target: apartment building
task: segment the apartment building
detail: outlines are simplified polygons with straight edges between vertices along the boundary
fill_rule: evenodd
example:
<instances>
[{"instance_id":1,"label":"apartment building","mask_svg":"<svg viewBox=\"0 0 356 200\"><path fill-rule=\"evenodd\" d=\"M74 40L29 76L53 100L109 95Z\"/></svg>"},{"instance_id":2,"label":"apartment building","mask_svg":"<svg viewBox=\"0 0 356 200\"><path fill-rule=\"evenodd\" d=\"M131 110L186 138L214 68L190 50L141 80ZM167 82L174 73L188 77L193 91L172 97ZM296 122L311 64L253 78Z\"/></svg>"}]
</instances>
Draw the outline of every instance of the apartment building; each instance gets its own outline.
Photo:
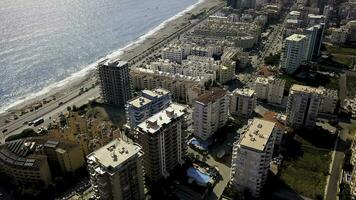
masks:
<instances>
[{"instance_id":1,"label":"apartment building","mask_svg":"<svg viewBox=\"0 0 356 200\"><path fill-rule=\"evenodd\" d=\"M4 173L14 185L22 185L31 184L35 186L42 186L43 184L46 186L52 182L52 173L60 173L64 174L70 172L74 172L84 165L84 156L79 145L70 141L54 139L54 138L37 137L35 138L29 138L16 140L5 143L4 145L0 147L0 171Z\"/></svg>"},{"instance_id":2,"label":"apartment building","mask_svg":"<svg viewBox=\"0 0 356 200\"><path fill-rule=\"evenodd\" d=\"M150 69L139 68L135 68L131 70L130 74L133 81L133 85L135 89L141 90L146 89L163 88L170 91L172 93L172 97L175 101L184 102L191 105L195 96L200 94L195 94L194 91L202 91L200 90L193 90L190 88L199 88L203 89L205 84L209 82L210 77L196 77L181 75L174 74L169 72L157 71Z\"/></svg>"},{"instance_id":3,"label":"apartment building","mask_svg":"<svg viewBox=\"0 0 356 200\"><path fill-rule=\"evenodd\" d=\"M245 89L241 89L237 88L239 89L234 90L230 96L230 113L234 115L242 116L247 117L251 115L254 111L256 104L257 98L256 93L253 89L243 88Z\"/></svg>"},{"instance_id":4,"label":"apartment building","mask_svg":"<svg viewBox=\"0 0 356 200\"><path fill-rule=\"evenodd\" d=\"M155 88L157 89L149 90L142 90L140 96L134 98L129 101L126 105L126 111L127 123L131 128L131 126L135 126L154 114L168 107L170 104L172 100L171 93L167 90L160 88Z\"/></svg>"},{"instance_id":5,"label":"apartment building","mask_svg":"<svg viewBox=\"0 0 356 200\"><path fill-rule=\"evenodd\" d=\"M307 45L308 39L305 35L297 34L293 34L285 39L284 45L282 50L281 61L281 68L284 69L287 74L293 74L299 67L302 61L304 61L306 57Z\"/></svg>"},{"instance_id":6,"label":"apartment building","mask_svg":"<svg viewBox=\"0 0 356 200\"><path fill-rule=\"evenodd\" d=\"M256 93L257 98L261 100L265 100L269 103L276 104L280 104L282 103L285 86L285 80L276 78L272 76L268 76L270 77L257 77L257 78L254 85L254 89Z\"/></svg>"},{"instance_id":7,"label":"apartment building","mask_svg":"<svg viewBox=\"0 0 356 200\"><path fill-rule=\"evenodd\" d=\"M47 135L53 138L62 139L70 141L77 143L80 147L85 156L116 138L120 137L121 133L119 129L114 129L112 123L108 122L103 122L102 120L92 117L84 116L76 112L70 112L67 114L60 114L57 121L51 125L48 131Z\"/></svg>"},{"instance_id":8,"label":"apartment building","mask_svg":"<svg viewBox=\"0 0 356 200\"><path fill-rule=\"evenodd\" d=\"M315 124L320 108L323 96L323 91L319 88L294 84L290 89L287 105L286 111L287 117L287 125L297 129L304 128L314 128Z\"/></svg>"},{"instance_id":9,"label":"apartment building","mask_svg":"<svg viewBox=\"0 0 356 200\"><path fill-rule=\"evenodd\" d=\"M128 143L122 140L116 139L97 150L87 156L87 165L90 177L90 181L94 189L95 195L95 199L108 200L141 200L145 198L144 191L144 178L142 164L142 156L143 154L140 147L136 145Z\"/></svg>"},{"instance_id":10,"label":"apartment building","mask_svg":"<svg viewBox=\"0 0 356 200\"><path fill-rule=\"evenodd\" d=\"M229 93L225 89L219 88L212 88L212 89L199 96L194 102L193 107L193 117L194 135L198 137L203 140L210 138L217 130L225 125L228 119L229 97Z\"/></svg>"},{"instance_id":11,"label":"apartment building","mask_svg":"<svg viewBox=\"0 0 356 200\"><path fill-rule=\"evenodd\" d=\"M274 145L276 128L274 122L267 121L262 119L255 118L249 121L248 125L241 137L233 145L231 172L231 184L234 189L241 192L248 190L253 197L259 197L266 182L272 156Z\"/></svg>"},{"instance_id":12,"label":"apartment building","mask_svg":"<svg viewBox=\"0 0 356 200\"><path fill-rule=\"evenodd\" d=\"M190 117L186 106L172 103L169 107L155 114L138 125L134 130L137 143L142 147L143 152L146 152L143 156L145 174L148 179L155 182L168 177L174 168L184 163L184 157L186 156L187 148L187 143L186 139L188 130L190 125L191 115Z\"/></svg>"},{"instance_id":13,"label":"apartment building","mask_svg":"<svg viewBox=\"0 0 356 200\"><path fill-rule=\"evenodd\" d=\"M183 44L179 43L172 43L167 46L168 47L163 48L162 53L161 55L164 60L168 59L169 60L172 62L182 63L182 60L186 59L187 56L190 55L191 49L192 48L188 45Z\"/></svg>"},{"instance_id":14,"label":"apartment building","mask_svg":"<svg viewBox=\"0 0 356 200\"><path fill-rule=\"evenodd\" d=\"M305 31L305 35L308 37L307 50L306 60L310 61L309 60L317 58L320 56L320 50L324 34L324 32L325 24L324 23L318 24L306 29Z\"/></svg>"},{"instance_id":15,"label":"apartment building","mask_svg":"<svg viewBox=\"0 0 356 200\"><path fill-rule=\"evenodd\" d=\"M131 83L129 73L129 67L127 62L118 60L111 60L107 59L98 63L98 68L97 66L99 81L100 85L101 95L106 103L124 106L128 100L132 98L131 89Z\"/></svg>"}]
</instances>

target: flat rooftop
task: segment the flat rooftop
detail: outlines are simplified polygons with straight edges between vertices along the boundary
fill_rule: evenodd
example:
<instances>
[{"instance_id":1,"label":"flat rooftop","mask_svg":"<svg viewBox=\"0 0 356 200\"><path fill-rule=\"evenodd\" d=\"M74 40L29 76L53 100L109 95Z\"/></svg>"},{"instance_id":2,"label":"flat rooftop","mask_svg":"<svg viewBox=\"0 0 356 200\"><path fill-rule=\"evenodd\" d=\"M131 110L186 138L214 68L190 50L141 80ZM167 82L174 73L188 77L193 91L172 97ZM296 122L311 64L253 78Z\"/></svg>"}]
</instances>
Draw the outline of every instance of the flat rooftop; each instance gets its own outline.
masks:
<instances>
[{"instance_id":1,"label":"flat rooftop","mask_svg":"<svg viewBox=\"0 0 356 200\"><path fill-rule=\"evenodd\" d=\"M195 101L200 102L204 104L209 104L207 103L213 102L221 98L227 94L227 91L221 88L219 88L215 87L208 91L207 91L195 99Z\"/></svg>"},{"instance_id":2,"label":"flat rooftop","mask_svg":"<svg viewBox=\"0 0 356 200\"><path fill-rule=\"evenodd\" d=\"M247 88L242 88L244 89L239 88L235 90L234 89L233 93L239 94L239 95L251 97L255 94L255 90Z\"/></svg>"},{"instance_id":3,"label":"flat rooftop","mask_svg":"<svg viewBox=\"0 0 356 200\"><path fill-rule=\"evenodd\" d=\"M299 34L294 34L286 38L287 39L285 40L298 42L305 39L307 37L305 35Z\"/></svg>"},{"instance_id":4,"label":"flat rooftop","mask_svg":"<svg viewBox=\"0 0 356 200\"><path fill-rule=\"evenodd\" d=\"M162 128L164 124L168 124L172 122L172 120L181 116L184 114L187 107L179 104L172 103L169 107L157 113L144 121L138 125L138 128L142 131L146 133L150 133L153 134L155 133Z\"/></svg>"},{"instance_id":5,"label":"flat rooftop","mask_svg":"<svg viewBox=\"0 0 356 200\"><path fill-rule=\"evenodd\" d=\"M272 133L276 123L265 120L256 118L254 118L252 122L251 121L247 129L243 135L242 138L239 143L242 147L243 146L259 151L263 151Z\"/></svg>"},{"instance_id":6,"label":"flat rooftop","mask_svg":"<svg viewBox=\"0 0 356 200\"><path fill-rule=\"evenodd\" d=\"M120 165L130 158L138 153L141 149L140 147L133 144L128 143L125 141L117 139L116 139L97 150L88 155L88 160L93 160L106 168L110 167L115 168L119 167Z\"/></svg>"},{"instance_id":7,"label":"flat rooftop","mask_svg":"<svg viewBox=\"0 0 356 200\"><path fill-rule=\"evenodd\" d=\"M170 93L169 91L161 88L155 88L157 89L149 90L142 90L141 93L148 96L152 97L156 97L158 98Z\"/></svg>"},{"instance_id":8,"label":"flat rooftop","mask_svg":"<svg viewBox=\"0 0 356 200\"><path fill-rule=\"evenodd\" d=\"M296 84L293 84L291 88L290 89L291 92L296 92L311 93L322 94L323 92L324 91L320 88L319 88L308 86Z\"/></svg>"},{"instance_id":9,"label":"flat rooftop","mask_svg":"<svg viewBox=\"0 0 356 200\"><path fill-rule=\"evenodd\" d=\"M128 104L134 107L139 108L144 106L152 102L150 99L140 96L138 97L137 97L129 101Z\"/></svg>"}]
</instances>

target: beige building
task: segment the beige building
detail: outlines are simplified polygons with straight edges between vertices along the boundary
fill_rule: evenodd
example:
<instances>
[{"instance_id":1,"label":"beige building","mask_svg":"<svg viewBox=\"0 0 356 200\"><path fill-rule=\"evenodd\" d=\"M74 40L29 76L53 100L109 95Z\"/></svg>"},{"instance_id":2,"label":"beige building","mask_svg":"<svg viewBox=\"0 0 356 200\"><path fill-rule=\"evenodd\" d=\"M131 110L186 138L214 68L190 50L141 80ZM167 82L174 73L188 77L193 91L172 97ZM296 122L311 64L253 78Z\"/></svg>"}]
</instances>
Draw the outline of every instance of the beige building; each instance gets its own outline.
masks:
<instances>
[{"instance_id":1,"label":"beige building","mask_svg":"<svg viewBox=\"0 0 356 200\"><path fill-rule=\"evenodd\" d=\"M196 99L193 105L193 117L194 131L194 135L201 139L205 140L212 136L217 130L225 125L228 119L229 97L229 93L225 90L221 88L213 88L209 91L207 91Z\"/></svg>"},{"instance_id":2,"label":"beige building","mask_svg":"<svg viewBox=\"0 0 356 200\"><path fill-rule=\"evenodd\" d=\"M60 172L63 174L70 172L74 172L84 165L84 155L79 145L73 142L63 140L59 140L54 138L37 137L35 138L27 138L8 142L0 148L0 171L6 174L15 185L32 184L35 186L47 186L52 180L52 172Z\"/></svg>"},{"instance_id":3,"label":"beige building","mask_svg":"<svg viewBox=\"0 0 356 200\"><path fill-rule=\"evenodd\" d=\"M95 199L108 200L141 200L145 198L144 191L144 178L142 164L142 154L141 147L133 144L130 144L122 140L116 139L97 150L87 156L87 164L90 177L90 181L94 189L95 195Z\"/></svg>"},{"instance_id":4,"label":"beige building","mask_svg":"<svg viewBox=\"0 0 356 200\"><path fill-rule=\"evenodd\" d=\"M276 129L274 122L267 121L262 119L255 118L249 121L247 128L240 138L233 145L232 163L231 172L231 183L233 188L241 192L247 190L255 197L259 197L260 194L266 182L272 156L274 145Z\"/></svg>"},{"instance_id":5,"label":"beige building","mask_svg":"<svg viewBox=\"0 0 356 200\"><path fill-rule=\"evenodd\" d=\"M281 104L282 103L285 85L285 80L281 79L278 79L272 76L268 77L257 77L256 81L255 82L254 89L256 93L257 98L261 100L265 100L269 103L277 104Z\"/></svg>"},{"instance_id":6,"label":"beige building","mask_svg":"<svg viewBox=\"0 0 356 200\"><path fill-rule=\"evenodd\" d=\"M172 103L169 107L155 114L138 125L133 131L135 132L136 142L141 146L144 153L143 159L145 175L151 181L158 181L163 178L167 178L175 167L184 163L184 157L186 156L187 148L187 143L186 138L189 127L190 116L187 111L188 107Z\"/></svg>"},{"instance_id":7,"label":"beige building","mask_svg":"<svg viewBox=\"0 0 356 200\"><path fill-rule=\"evenodd\" d=\"M246 89L238 89L234 90L230 96L230 113L234 115L249 117L254 111L256 104L257 98L256 93L254 90L245 88Z\"/></svg>"},{"instance_id":8,"label":"beige building","mask_svg":"<svg viewBox=\"0 0 356 200\"><path fill-rule=\"evenodd\" d=\"M318 88L313 87L294 84L290 89L287 105L286 113L287 117L287 125L297 129L304 128L314 128L315 124L320 108L322 100L323 91Z\"/></svg>"}]
</instances>

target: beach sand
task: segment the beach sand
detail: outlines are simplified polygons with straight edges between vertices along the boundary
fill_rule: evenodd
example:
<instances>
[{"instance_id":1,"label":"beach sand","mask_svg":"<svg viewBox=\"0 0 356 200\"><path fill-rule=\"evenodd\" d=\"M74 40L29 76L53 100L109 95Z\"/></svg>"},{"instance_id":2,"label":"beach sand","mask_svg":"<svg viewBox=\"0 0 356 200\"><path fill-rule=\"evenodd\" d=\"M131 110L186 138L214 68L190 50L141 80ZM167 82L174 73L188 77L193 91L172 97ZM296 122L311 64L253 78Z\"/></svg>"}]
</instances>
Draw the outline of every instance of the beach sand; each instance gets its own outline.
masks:
<instances>
[{"instance_id":1,"label":"beach sand","mask_svg":"<svg viewBox=\"0 0 356 200\"><path fill-rule=\"evenodd\" d=\"M189 24L189 20L192 14L196 14L218 7L220 7L225 3L221 0L199 0L199 2L190 10L183 13L178 17L174 17L174 19L165 23L163 27L155 32L151 35L139 42L134 42L134 45L126 47L118 57L122 60L130 60L138 55L142 55L145 51L169 36L173 34L178 30L183 27ZM72 94L74 92L78 92L80 88L85 87L89 87L96 82L95 71L96 70L92 69L83 76L78 76L74 78L67 83L66 84L53 87L50 91L44 94L25 101L8 109L8 110L0 114L0 127L5 126L5 120L14 116L15 115L19 116L19 114L22 111L27 109L38 103L43 101L43 99L53 99L54 96L57 100L55 101L53 100L43 105L43 106L47 106L54 103L58 103L58 99L64 96ZM117 56L108 56L117 58ZM25 114L30 116L30 113Z\"/></svg>"}]
</instances>

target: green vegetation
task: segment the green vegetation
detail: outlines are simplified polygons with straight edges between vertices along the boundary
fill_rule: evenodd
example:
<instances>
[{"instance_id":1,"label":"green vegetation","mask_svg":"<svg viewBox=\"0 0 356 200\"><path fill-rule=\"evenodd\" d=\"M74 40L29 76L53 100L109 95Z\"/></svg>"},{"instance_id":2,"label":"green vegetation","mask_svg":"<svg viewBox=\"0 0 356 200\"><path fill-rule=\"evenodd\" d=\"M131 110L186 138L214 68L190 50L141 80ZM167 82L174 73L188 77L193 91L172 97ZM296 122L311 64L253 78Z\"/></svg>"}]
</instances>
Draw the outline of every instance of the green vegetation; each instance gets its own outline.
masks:
<instances>
[{"instance_id":1,"label":"green vegetation","mask_svg":"<svg viewBox=\"0 0 356 200\"><path fill-rule=\"evenodd\" d=\"M205 10L197 14L192 14L190 18L192 20L196 19L200 19L204 17L207 13L207 11Z\"/></svg>"},{"instance_id":2,"label":"green vegetation","mask_svg":"<svg viewBox=\"0 0 356 200\"><path fill-rule=\"evenodd\" d=\"M347 95L348 96L354 96L356 93L356 76L348 75L347 75L346 79Z\"/></svg>"},{"instance_id":3,"label":"green vegetation","mask_svg":"<svg viewBox=\"0 0 356 200\"><path fill-rule=\"evenodd\" d=\"M293 190L304 196L306 196L315 199L322 199L326 183L326 179L329 172L329 165L331 161L331 152L329 146L332 146L332 142L334 139L330 137L323 141L316 141L320 144L313 144L305 139L297 135L294 139L290 145L288 145L289 152L285 155L285 159L283 163L282 168L280 179ZM327 148L323 148L319 146L329 147ZM327 143L322 145L319 143Z\"/></svg>"},{"instance_id":4,"label":"green vegetation","mask_svg":"<svg viewBox=\"0 0 356 200\"><path fill-rule=\"evenodd\" d=\"M30 137L34 137L39 135L33 130L34 129L28 128L24 130L19 134L10 136L5 140L6 142L19 139Z\"/></svg>"},{"instance_id":5,"label":"green vegetation","mask_svg":"<svg viewBox=\"0 0 356 200\"><path fill-rule=\"evenodd\" d=\"M352 60L356 57L356 50L355 48L341 47L337 47L330 45L326 45L325 47L327 51L331 54L331 60L339 64L349 66L352 64Z\"/></svg>"},{"instance_id":6,"label":"green vegetation","mask_svg":"<svg viewBox=\"0 0 356 200\"><path fill-rule=\"evenodd\" d=\"M341 183L340 186L340 198L338 199L343 200L347 200L352 199L351 191L350 186L350 185L345 183Z\"/></svg>"},{"instance_id":7,"label":"green vegetation","mask_svg":"<svg viewBox=\"0 0 356 200\"><path fill-rule=\"evenodd\" d=\"M308 85L316 87L321 86L323 86L330 89L338 90L339 88L339 79L340 79L338 75L333 77L330 77L326 75L320 74L315 74L315 76L313 77L301 79L295 78L292 76L284 74L278 77L286 80L285 89L287 91L289 91L290 87L294 84ZM355 87L356 85L356 80L355 82Z\"/></svg>"},{"instance_id":8,"label":"green vegetation","mask_svg":"<svg viewBox=\"0 0 356 200\"><path fill-rule=\"evenodd\" d=\"M283 74L285 75L282 75L278 78L285 79L286 83L285 84L285 90L288 91L289 91L289 90L293 84L303 84L303 82L297 80L291 76L289 75Z\"/></svg>"},{"instance_id":9,"label":"green vegetation","mask_svg":"<svg viewBox=\"0 0 356 200\"><path fill-rule=\"evenodd\" d=\"M274 55L269 55L269 56L264 58L264 63L267 65L277 66L279 65L281 53L278 53Z\"/></svg>"}]
</instances>

